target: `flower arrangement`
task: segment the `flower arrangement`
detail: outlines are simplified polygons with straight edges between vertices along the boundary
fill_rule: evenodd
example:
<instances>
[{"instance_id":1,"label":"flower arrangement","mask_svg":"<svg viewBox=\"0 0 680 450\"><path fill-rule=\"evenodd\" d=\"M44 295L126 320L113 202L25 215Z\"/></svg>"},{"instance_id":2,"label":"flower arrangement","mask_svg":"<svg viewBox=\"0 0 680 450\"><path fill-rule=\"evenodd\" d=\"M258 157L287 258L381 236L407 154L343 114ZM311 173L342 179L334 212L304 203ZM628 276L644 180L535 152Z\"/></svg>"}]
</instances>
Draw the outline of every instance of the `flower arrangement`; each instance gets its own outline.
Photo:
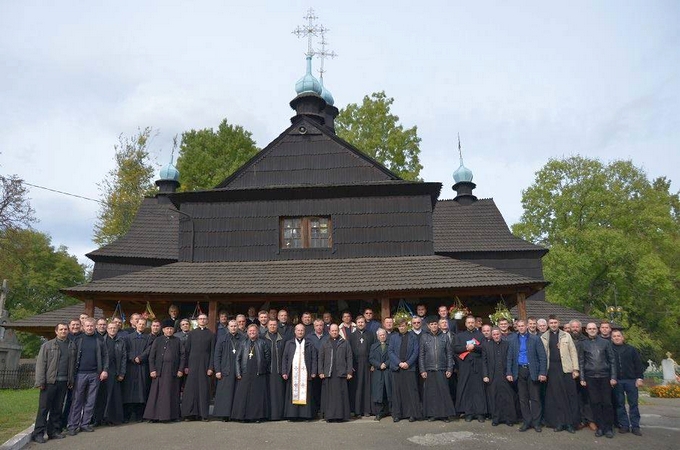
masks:
<instances>
[{"instance_id":1,"label":"flower arrangement","mask_svg":"<svg viewBox=\"0 0 680 450\"><path fill-rule=\"evenodd\" d=\"M661 385L655 386L650 388L649 392L651 397L664 398L680 398L680 385L676 384L672 384L668 385Z\"/></svg>"},{"instance_id":2,"label":"flower arrangement","mask_svg":"<svg viewBox=\"0 0 680 450\"><path fill-rule=\"evenodd\" d=\"M471 314L470 309L464 306L458 297L456 295L454 302L448 311L450 319L460 320L467 316Z\"/></svg>"},{"instance_id":3,"label":"flower arrangement","mask_svg":"<svg viewBox=\"0 0 680 450\"><path fill-rule=\"evenodd\" d=\"M147 300L147 302L145 310L141 315L142 319L146 321L147 323L147 328L150 328L151 326L152 321L156 319L156 317L152 309L150 304Z\"/></svg>"},{"instance_id":4,"label":"flower arrangement","mask_svg":"<svg viewBox=\"0 0 680 450\"><path fill-rule=\"evenodd\" d=\"M489 318L494 325L497 326L499 321L503 318L507 319L512 324L513 318L505 303L501 301L496 306L495 312L489 315Z\"/></svg>"},{"instance_id":5,"label":"flower arrangement","mask_svg":"<svg viewBox=\"0 0 680 450\"><path fill-rule=\"evenodd\" d=\"M396 311L393 317L396 323L399 319L404 319L407 323L408 329L411 330L411 319L413 318L413 314L408 304L402 299L400 301Z\"/></svg>"}]
</instances>

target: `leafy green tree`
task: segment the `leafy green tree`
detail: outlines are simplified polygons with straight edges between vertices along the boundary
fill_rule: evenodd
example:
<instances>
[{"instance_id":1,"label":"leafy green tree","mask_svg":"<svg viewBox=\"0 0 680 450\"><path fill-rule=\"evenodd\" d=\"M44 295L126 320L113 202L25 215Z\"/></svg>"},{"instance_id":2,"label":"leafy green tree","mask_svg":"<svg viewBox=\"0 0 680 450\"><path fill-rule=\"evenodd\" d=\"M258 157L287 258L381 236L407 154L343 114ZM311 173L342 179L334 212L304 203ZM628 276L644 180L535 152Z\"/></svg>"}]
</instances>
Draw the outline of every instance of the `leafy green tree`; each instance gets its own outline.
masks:
<instances>
[{"instance_id":1,"label":"leafy green tree","mask_svg":"<svg viewBox=\"0 0 680 450\"><path fill-rule=\"evenodd\" d=\"M513 232L524 239L546 246L551 250L543 259L545 276L552 284L545 290L549 300L607 318L607 307L616 304L624 308L624 325L637 325L632 329L641 342L644 337L648 352L658 353L657 339L665 348L676 352L680 350L680 226L679 194L670 192L670 182L663 177L650 181L645 173L631 162L619 160L606 164L594 159L577 156L564 159L551 159L536 175L536 180L522 195L524 211L519 223L513 226ZM648 331L653 340L645 339Z\"/></svg>"},{"instance_id":2,"label":"leafy green tree","mask_svg":"<svg viewBox=\"0 0 680 450\"><path fill-rule=\"evenodd\" d=\"M406 129L399 123L399 117L389 111L395 99L386 97L385 91L373 93L364 97L361 106L355 103L349 104L341 110L335 121L335 127L337 135L385 166L402 178L408 180L420 180L419 175L422 168L419 159L420 150L419 145L421 141L417 134L417 126Z\"/></svg>"},{"instance_id":3,"label":"leafy green tree","mask_svg":"<svg viewBox=\"0 0 680 450\"><path fill-rule=\"evenodd\" d=\"M211 189L220 183L256 154L259 150L252 138L252 134L239 125L230 125L225 118L215 130L211 128L187 131L182 134L177 167L180 173L181 190L186 191Z\"/></svg>"},{"instance_id":4,"label":"leafy green tree","mask_svg":"<svg viewBox=\"0 0 680 450\"><path fill-rule=\"evenodd\" d=\"M99 185L104 200L99 212L97 222L95 226L93 241L100 246L108 244L122 236L128 231L145 195L154 194L155 188L153 183L154 169L150 161L148 147L150 140L155 134L151 127L138 130L137 134L129 137L122 134L119 137L119 143L114 145L116 166Z\"/></svg>"},{"instance_id":5,"label":"leafy green tree","mask_svg":"<svg viewBox=\"0 0 680 450\"><path fill-rule=\"evenodd\" d=\"M9 292L7 299L7 307L11 320L16 320L76 303L78 301L61 293L59 289L83 283L86 281L85 267L77 262L77 258L69 253L66 247L53 248L49 235L29 229L13 229L0 232L0 239L5 242L3 256L0 260L0 278L8 280ZM34 356L39 348L40 340L37 336L26 333L18 333L19 340L24 345L23 356L28 357Z\"/></svg>"}]
</instances>

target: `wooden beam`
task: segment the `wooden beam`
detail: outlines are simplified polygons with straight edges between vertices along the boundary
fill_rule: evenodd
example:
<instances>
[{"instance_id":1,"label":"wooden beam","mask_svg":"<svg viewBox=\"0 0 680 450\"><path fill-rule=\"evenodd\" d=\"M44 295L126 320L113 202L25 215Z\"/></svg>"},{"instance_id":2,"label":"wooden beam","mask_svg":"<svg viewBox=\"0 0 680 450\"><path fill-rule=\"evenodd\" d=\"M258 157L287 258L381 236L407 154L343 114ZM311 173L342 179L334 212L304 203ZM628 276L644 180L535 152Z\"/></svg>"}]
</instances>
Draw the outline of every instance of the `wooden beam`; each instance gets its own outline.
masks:
<instances>
[{"instance_id":1,"label":"wooden beam","mask_svg":"<svg viewBox=\"0 0 680 450\"><path fill-rule=\"evenodd\" d=\"M520 319L526 321L527 317L526 302L526 294L523 292L517 292L516 296L517 300L517 303Z\"/></svg>"},{"instance_id":2,"label":"wooden beam","mask_svg":"<svg viewBox=\"0 0 680 450\"><path fill-rule=\"evenodd\" d=\"M95 309L95 303L93 298L89 298L85 300L84 311L88 316L93 317L94 317Z\"/></svg>"},{"instance_id":3,"label":"wooden beam","mask_svg":"<svg viewBox=\"0 0 680 450\"><path fill-rule=\"evenodd\" d=\"M217 320L217 301L213 299L209 299L208 320L208 328L216 334Z\"/></svg>"},{"instance_id":4,"label":"wooden beam","mask_svg":"<svg viewBox=\"0 0 680 450\"><path fill-rule=\"evenodd\" d=\"M380 298L381 320L387 317L390 317L390 298L388 297L382 297L384 298Z\"/></svg>"}]
</instances>

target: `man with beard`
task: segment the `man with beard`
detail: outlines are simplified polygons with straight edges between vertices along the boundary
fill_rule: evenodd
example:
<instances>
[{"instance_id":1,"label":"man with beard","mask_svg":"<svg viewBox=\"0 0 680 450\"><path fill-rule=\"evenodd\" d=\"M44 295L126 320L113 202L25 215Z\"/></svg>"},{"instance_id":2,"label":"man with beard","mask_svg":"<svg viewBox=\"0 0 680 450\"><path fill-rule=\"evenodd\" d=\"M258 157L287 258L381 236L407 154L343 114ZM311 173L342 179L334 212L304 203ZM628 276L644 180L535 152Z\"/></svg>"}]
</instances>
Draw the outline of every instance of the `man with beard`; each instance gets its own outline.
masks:
<instances>
[{"instance_id":1,"label":"man with beard","mask_svg":"<svg viewBox=\"0 0 680 450\"><path fill-rule=\"evenodd\" d=\"M372 410L370 390L371 385L370 380L370 370L369 355L371 346L375 340L375 334L369 331L366 327L366 319L362 316L358 316L355 320L357 327L355 332L350 335L349 342L352 350L353 360L353 377L349 384L350 398L350 406L355 416L363 416L368 417Z\"/></svg>"},{"instance_id":2,"label":"man with beard","mask_svg":"<svg viewBox=\"0 0 680 450\"><path fill-rule=\"evenodd\" d=\"M218 339L215 347L214 364L217 382L215 393L213 415L226 421L230 418L236 382L235 368L238 351L245 339L238 331L237 324L235 320L228 321L228 334Z\"/></svg>"},{"instance_id":3,"label":"man with beard","mask_svg":"<svg viewBox=\"0 0 680 450\"><path fill-rule=\"evenodd\" d=\"M126 343L124 339L118 336L118 327L113 321L107 325L107 335L102 339L106 347L109 359L109 367L108 378L100 383L96 402L94 419L95 425L105 424L118 425L122 423L124 418L122 392L122 382L125 377L127 366L127 352Z\"/></svg>"},{"instance_id":4,"label":"man with beard","mask_svg":"<svg viewBox=\"0 0 680 450\"><path fill-rule=\"evenodd\" d=\"M237 352L236 373L237 384L230 419L248 422L260 422L269 416L267 375L270 367L270 348L264 339L259 338L259 326L252 324L247 329L247 338Z\"/></svg>"},{"instance_id":5,"label":"man with beard","mask_svg":"<svg viewBox=\"0 0 680 450\"><path fill-rule=\"evenodd\" d=\"M419 346L419 365L420 375L424 381L422 399L423 414L430 422L439 419L449 423L449 417L455 416L455 409L449 393L448 379L452 376L454 362L452 344L448 337L439 332L438 317L432 316L427 319L428 325L428 331L421 336Z\"/></svg>"},{"instance_id":6,"label":"man with beard","mask_svg":"<svg viewBox=\"0 0 680 450\"><path fill-rule=\"evenodd\" d=\"M347 340L340 338L339 325L331 324L329 331L329 339L322 345L318 363L319 376L322 380L322 410L326 422L342 422L350 419L350 410L348 386L348 382L352 377L352 350Z\"/></svg>"},{"instance_id":7,"label":"man with beard","mask_svg":"<svg viewBox=\"0 0 680 450\"><path fill-rule=\"evenodd\" d=\"M143 417L144 408L150 383L148 365L148 351L150 350L151 338L143 332L147 323L143 320L134 320L136 328L132 333L128 333L125 337L127 360L126 376L123 381L124 422L130 421L133 415L138 422L142 421Z\"/></svg>"},{"instance_id":8,"label":"man with beard","mask_svg":"<svg viewBox=\"0 0 680 450\"><path fill-rule=\"evenodd\" d=\"M597 427L593 419L592 410L590 406L587 390L585 387L580 384L580 379L576 379L574 382L576 389L579 405L579 428L587 426L593 431L597 431ZM577 350L578 355L579 348L583 341L588 338L582 333L582 323L578 320L574 319L570 321L570 334Z\"/></svg>"},{"instance_id":9,"label":"man with beard","mask_svg":"<svg viewBox=\"0 0 680 450\"><path fill-rule=\"evenodd\" d=\"M287 419L296 420L302 419L310 421L316 414L311 387L311 381L315 379L318 369L317 365L318 357L314 346L311 341L305 338L305 325L299 322L294 329L294 339L286 342L282 360L282 377L286 382L284 415Z\"/></svg>"},{"instance_id":10,"label":"man with beard","mask_svg":"<svg viewBox=\"0 0 680 450\"><path fill-rule=\"evenodd\" d=\"M467 316L465 320L465 330L458 333L455 338L454 352L457 358L456 362L458 367L458 381L456 395L456 411L464 413L466 422L470 422L476 417L479 422L484 422L487 409L485 394L485 388L482 375L482 351L481 344L484 338L480 331L475 330L475 317Z\"/></svg>"},{"instance_id":11,"label":"man with beard","mask_svg":"<svg viewBox=\"0 0 680 450\"><path fill-rule=\"evenodd\" d=\"M268 418L275 421L282 420L284 416L285 385L285 381L282 377L282 366L281 366L285 342L280 332L281 329L277 321L270 319L268 323L268 331L263 338L269 349L270 357L269 377L268 384L269 411ZM279 313L279 318L281 312L286 312L282 309Z\"/></svg>"},{"instance_id":12,"label":"man with beard","mask_svg":"<svg viewBox=\"0 0 680 450\"><path fill-rule=\"evenodd\" d=\"M623 333L618 329L612 331L611 335L616 361L618 377L617 383L614 389L614 393L616 401L616 412L618 420L620 433L624 434L630 431L635 435L641 436L640 425L640 416L638 406L638 388L643 386L643 368L640 356L638 350L634 347L625 343ZM625 403L626 397L628 401L629 411L626 411Z\"/></svg>"},{"instance_id":13,"label":"man with beard","mask_svg":"<svg viewBox=\"0 0 680 450\"><path fill-rule=\"evenodd\" d=\"M56 337L42 344L36 361L35 378L35 386L40 390L38 411L33 432L31 437L34 442L45 443L44 436L46 432L49 439L61 439L65 437L60 432L63 426L62 420L64 401L67 390L73 389L76 358L76 345L68 339L69 329L67 323L58 323L55 328Z\"/></svg>"},{"instance_id":14,"label":"man with beard","mask_svg":"<svg viewBox=\"0 0 680 450\"><path fill-rule=\"evenodd\" d=\"M155 339L151 346L149 354L149 368L152 381L149 395L144 414L145 419L154 422L161 422L176 421L180 419L180 404L179 400L180 388L180 380L184 374L183 368L185 363L184 350L180 340L174 336L174 320L166 319L161 323L163 335Z\"/></svg>"},{"instance_id":15,"label":"man with beard","mask_svg":"<svg viewBox=\"0 0 680 450\"><path fill-rule=\"evenodd\" d=\"M578 354L571 335L559 329L559 319L555 316L551 315L548 320L549 331L541 336L542 341L546 352L548 365L548 378L545 396L544 419L547 426L554 427L555 432L566 430L573 434L580 421L579 406L574 380L579 378Z\"/></svg>"},{"instance_id":16,"label":"man with beard","mask_svg":"<svg viewBox=\"0 0 680 450\"><path fill-rule=\"evenodd\" d=\"M198 327L190 332L185 344L186 363L185 373L187 377L181 407L182 417L191 418L207 421L209 416L209 405L211 397L210 389L213 372L213 363L215 339L213 332L207 328L208 316L202 312L198 317Z\"/></svg>"},{"instance_id":17,"label":"man with beard","mask_svg":"<svg viewBox=\"0 0 680 450\"><path fill-rule=\"evenodd\" d=\"M306 340L309 340L315 348L315 353L317 356L317 370L318 368L318 356L322 346L328 339L328 335L326 332L324 323L322 319L315 319L313 323L314 327L314 331L306 336ZM311 383L314 412L314 417L318 414L321 404L321 396L322 382L319 377L313 377Z\"/></svg>"},{"instance_id":18,"label":"man with beard","mask_svg":"<svg viewBox=\"0 0 680 450\"><path fill-rule=\"evenodd\" d=\"M392 379L391 372L389 368L389 361L387 335L384 329L380 328L376 332L377 341L372 344L369 356L369 362L371 365L371 398L376 421L387 415L391 408L392 386Z\"/></svg>"},{"instance_id":19,"label":"man with beard","mask_svg":"<svg viewBox=\"0 0 680 450\"><path fill-rule=\"evenodd\" d=\"M416 305L416 316L423 320L427 317L427 307L424 303L420 303Z\"/></svg>"},{"instance_id":20,"label":"man with beard","mask_svg":"<svg viewBox=\"0 0 680 450\"><path fill-rule=\"evenodd\" d=\"M492 422L492 426L496 426L500 423L505 423L510 427L518 421L516 405L516 394L512 386L506 379L507 356L509 346L508 342L501 339L501 334L500 329L494 327L491 331L491 340L482 344L482 353L483 363L482 370L483 380L486 384L487 400Z\"/></svg>"},{"instance_id":21,"label":"man with beard","mask_svg":"<svg viewBox=\"0 0 680 450\"><path fill-rule=\"evenodd\" d=\"M398 333L393 333L389 338L388 352L390 369L392 373L392 406L391 413L394 422L398 422L407 416L410 423L422 417L422 412L416 379L416 365L419 355L419 338L408 332L407 321L403 318L399 318L397 322Z\"/></svg>"},{"instance_id":22,"label":"man with beard","mask_svg":"<svg viewBox=\"0 0 680 450\"><path fill-rule=\"evenodd\" d=\"M523 424L518 431L525 432L532 426L537 433L542 431L541 423L542 409L540 395L540 385L546 381L547 371L547 362L545 350L541 341L537 336L528 334L525 320L517 320L517 333L511 335L508 339L509 346L506 373L506 379L510 382L516 382Z\"/></svg>"},{"instance_id":23,"label":"man with beard","mask_svg":"<svg viewBox=\"0 0 680 450\"><path fill-rule=\"evenodd\" d=\"M587 388L590 403L597 429L595 433L596 437L600 437L604 434L608 438L613 438L613 430L614 414L611 399L612 388L617 384L617 370L614 353L611 342L599 336L597 326L593 321L586 326L587 339L582 342L578 350L579 364L581 370L581 385Z\"/></svg>"}]
</instances>

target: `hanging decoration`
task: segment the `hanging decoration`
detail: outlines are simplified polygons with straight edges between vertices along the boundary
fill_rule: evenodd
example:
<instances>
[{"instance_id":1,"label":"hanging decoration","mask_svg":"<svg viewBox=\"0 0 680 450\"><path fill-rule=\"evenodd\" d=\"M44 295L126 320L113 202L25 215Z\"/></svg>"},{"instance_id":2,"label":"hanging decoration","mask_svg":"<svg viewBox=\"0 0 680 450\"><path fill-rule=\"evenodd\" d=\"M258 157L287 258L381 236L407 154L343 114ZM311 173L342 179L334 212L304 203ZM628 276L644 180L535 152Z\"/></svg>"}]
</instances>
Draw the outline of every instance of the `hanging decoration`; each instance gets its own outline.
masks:
<instances>
[{"instance_id":1,"label":"hanging decoration","mask_svg":"<svg viewBox=\"0 0 680 450\"><path fill-rule=\"evenodd\" d=\"M147 301L145 311L141 314L142 318L146 321L146 327L150 329L152 322L157 318L152 310L152 309L149 301Z\"/></svg>"},{"instance_id":2,"label":"hanging decoration","mask_svg":"<svg viewBox=\"0 0 680 450\"><path fill-rule=\"evenodd\" d=\"M411 320L414 316L413 312L410 307L409 304L402 299L400 299L397 309L393 317L396 323L399 319L404 319L407 323L408 329L411 330Z\"/></svg>"},{"instance_id":3,"label":"hanging decoration","mask_svg":"<svg viewBox=\"0 0 680 450\"><path fill-rule=\"evenodd\" d=\"M191 328L194 329L198 328L198 321L197 319L200 314L204 314L198 301L193 312L191 316L190 317Z\"/></svg>"},{"instance_id":4,"label":"hanging decoration","mask_svg":"<svg viewBox=\"0 0 680 450\"><path fill-rule=\"evenodd\" d=\"M449 309L449 316L451 319L460 320L471 314L471 310L462 304L458 296L455 296L453 305Z\"/></svg>"},{"instance_id":5,"label":"hanging decoration","mask_svg":"<svg viewBox=\"0 0 680 450\"><path fill-rule=\"evenodd\" d=\"M500 319L504 318L508 320L512 324L513 320L512 316L501 295L501 301L497 303L496 308L494 313L489 315L489 317L494 326L497 326Z\"/></svg>"},{"instance_id":6,"label":"hanging decoration","mask_svg":"<svg viewBox=\"0 0 680 450\"><path fill-rule=\"evenodd\" d=\"M127 326L126 323L126 318L124 313L122 309L121 303L122 302L118 301L113 313L111 317L111 319L113 319L117 317L121 319L122 323L122 327L124 328Z\"/></svg>"}]
</instances>

